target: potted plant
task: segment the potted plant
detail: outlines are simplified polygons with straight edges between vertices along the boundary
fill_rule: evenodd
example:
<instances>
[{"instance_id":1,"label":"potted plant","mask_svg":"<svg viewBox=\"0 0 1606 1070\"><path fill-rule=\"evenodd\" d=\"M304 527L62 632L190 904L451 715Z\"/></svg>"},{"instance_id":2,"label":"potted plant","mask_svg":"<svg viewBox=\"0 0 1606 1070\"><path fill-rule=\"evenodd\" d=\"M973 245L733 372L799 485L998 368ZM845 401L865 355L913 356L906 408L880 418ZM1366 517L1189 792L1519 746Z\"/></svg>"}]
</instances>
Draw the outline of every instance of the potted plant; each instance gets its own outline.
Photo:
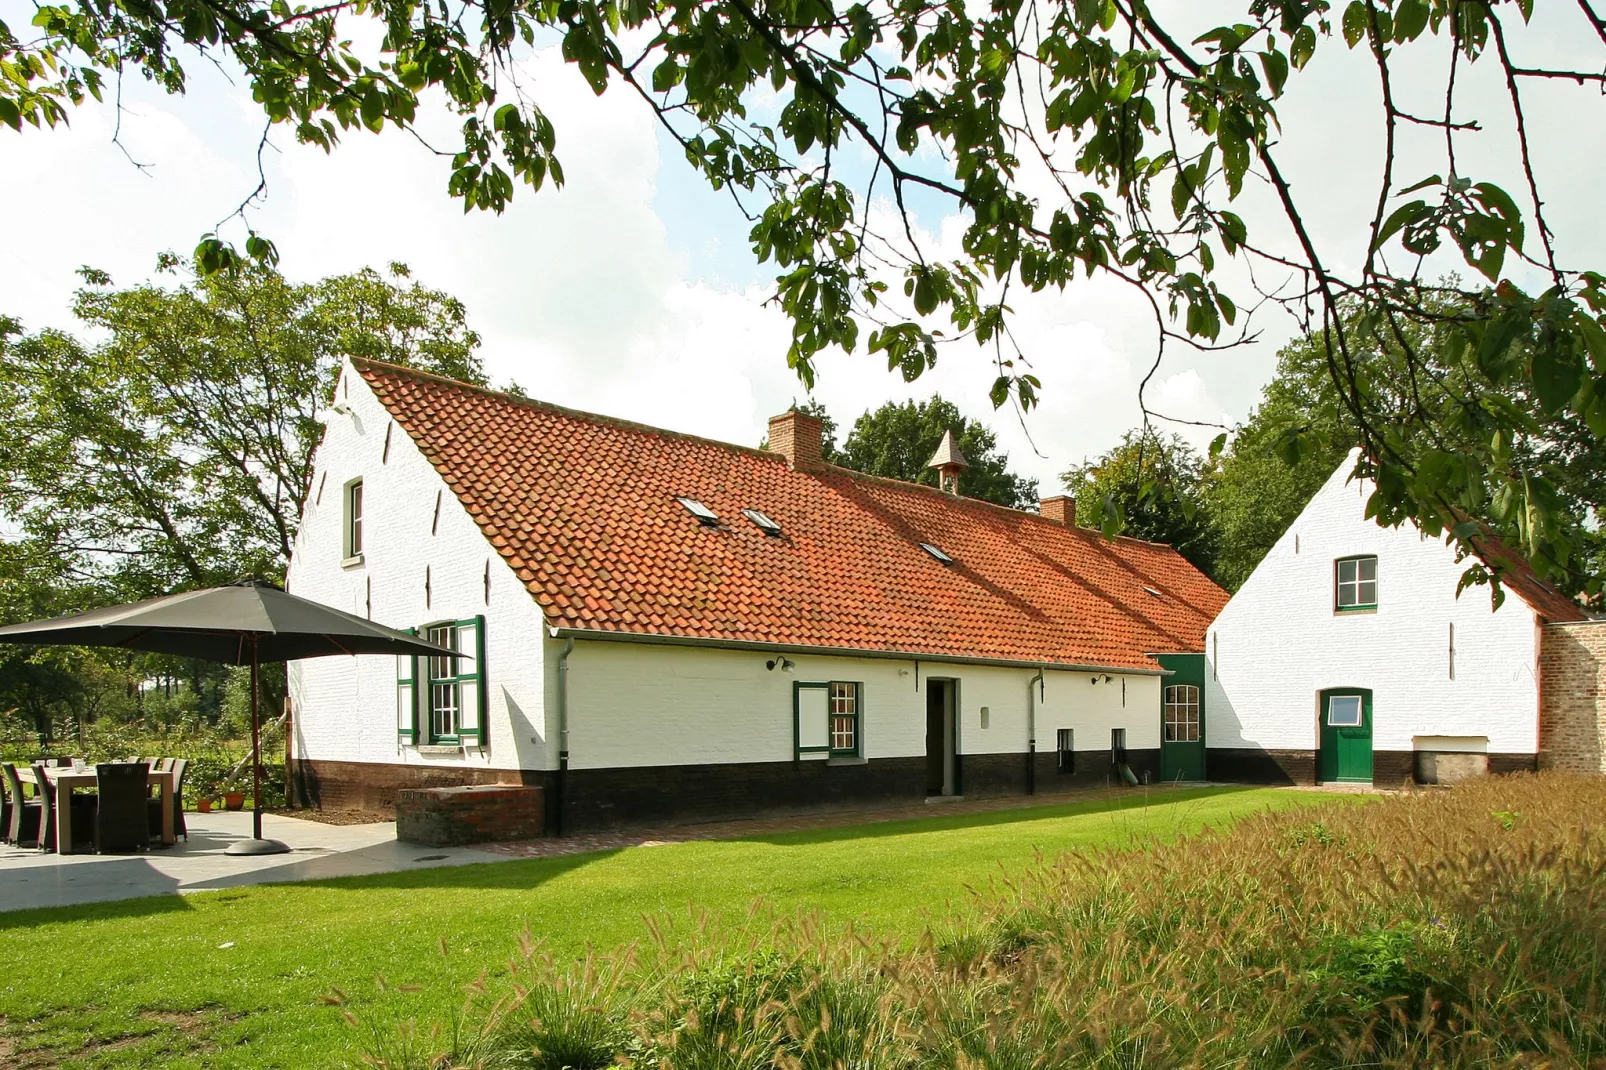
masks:
<instances>
[{"instance_id":1,"label":"potted plant","mask_svg":"<svg viewBox=\"0 0 1606 1070\"><path fill-rule=\"evenodd\" d=\"M244 808L245 794L243 791L229 791L224 793L223 798L226 809L230 811L239 811Z\"/></svg>"},{"instance_id":2,"label":"potted plant","mask_svg":"<svg viewBox=\"0 0 1606 1070\"><path fill-rule=\"evenodd\" d=\"M213 803L213 799L208 796L200 796L195 801L195 808L198 813L209 813L212 809Z\"/></svg>"}]
</instances>

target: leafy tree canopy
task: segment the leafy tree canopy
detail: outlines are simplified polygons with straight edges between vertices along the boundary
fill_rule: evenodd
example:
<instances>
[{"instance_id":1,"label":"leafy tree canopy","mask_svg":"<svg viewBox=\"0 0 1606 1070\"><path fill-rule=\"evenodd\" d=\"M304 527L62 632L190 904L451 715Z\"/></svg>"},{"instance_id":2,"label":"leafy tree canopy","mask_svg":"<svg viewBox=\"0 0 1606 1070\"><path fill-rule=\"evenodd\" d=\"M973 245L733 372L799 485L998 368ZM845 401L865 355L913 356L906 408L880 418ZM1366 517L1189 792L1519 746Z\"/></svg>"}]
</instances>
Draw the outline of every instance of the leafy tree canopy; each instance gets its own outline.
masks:
<instances>
[{"instance_id":1,"label":"leafy tree canopy","mask_svg":"<svg viewBox=\"0 0 1606 1070\"><path fill-rule=\"evenodd\" d=\"M64 0L36 5L31 39L0 25L0 124L46 126L64 121L72 103L106 94L109 79L138 72L170 92L183 91L194 56L238 63L268 126L332 151L347 130L414 129L425 99L443 101L460 122L446 187L468 207L502 210L518 186L562 182L555 130L517 64L528 47L552 40L598 94L613 87L638 96L714 188L729 191L751 218L754 253L777 268L776 300L793 322L788 361L808 383L821 349L864 345L912 380L936 362L939 344L969 337L997 364L993 403L1033 404L1039 384L1013 351L1009 290L1064 288L1083 275L1126 283L1152 308L1158 345L1231 346L1249 331L1246 309L1281 306L1321 339L1326 372L1363 448L1360 472L1377 476L1376 516L1468 536L1455 517L1498 499L1501 515L1527 518L1507 532L1542 568L1573 569L1586 533L1559 502L1557 474L1511 445L1531 425L1495 399L1516 380L1533 392L1543 422L1572 419L1598 437L1606 431L1606 280L1599 263L1567 263L1545 210L1588 210L1589 182L1550 186L1530 165L1536 84L1568 94L1569 119L1582 136L1598 128L1606 23L1596 0L1544 4L1554 32L1532 27L1534 0L1236 0L1237 14L1212 27L1218 6L1125 0L996 0L989 6L917 0L467 0L452 12L415 0L290 5L274 0L178 0L155 6ZM1343 48L1366 61L1380 103L1351 137L1383 148L1369 206L1352 217L1307 222L1325 189L1289 180L1282 98L1319 54ZM1443 360L1472 363L1488 378L1465 387L1487 434L1440 445L1426 432L1434 409L1371 394L1362 366L1369 347L1426 325ZM239 253L222 233L209 234L196 249L203 270L274 258L272 243L251 231ZM967 221L957 255L940 249L910 217L914 198L957 212ZM1477 282L1451 288L1422 277L1424 259L1442 251L1463 261ZM1504 93L1470 92L1458 84L1474 66ZM1423 376L1431 355L1402 343L1402 359Z\"/></svg>"},{"instance_id":2,"label":"leafy tree canopy","mask_svg":"<svg viewBox=\"0 0 1606 1070\"><path fill-rule=\"evenodd\" d=\"M23 335L14 322L0 339L0 469L9 484L0 519L63 565L69 578L105 594L134 598L229 581L244 574L279 577L288 559L310 479L311 454L323 431L316 412L328 400L342 354L370 356L480 382L484 381L465 311L452 297L407 281L405 267L394 264L391 279L369 270L298 286L265 266L206 276L169 288L149 284L118 290L103 273L85 271L91 285L77 293L75 315L105 340L91 345L59 330Z\"/></svg>"},{"instance_id":3,"label":"leafy tree canopy","mask_svg":"<svg viewBox=\"0 0 1606 1070\"><path fill-rule=\"evenodd\" d=\"M1164 436L1150 427L1128 431L1115 448L1062 474L1064 489L1078 502L1078 523L1103 529L1107 534L1123 533L1147 540L1169 544L1202 571L1214 576L1218 542L1205 498L1207 463L1180 435Z\"/></svg>"},{"instance_id":4,"label":"leafy tree canopy","mask_svg":"<svg viewBox=\"0 0 1606 1070\"><path fill-rule=\"evenodd\" d=\"M387 277L370 270L299 285L260 265L157 286L116 289L103 273L88 271L74 311L96 342L51 329L27 335L15 320L0 320L0 572L0 612L6 620L30 619L230 581L244 575L282 577L309 487L312 453L323 432L316 412L331 395L342 354L365 355L483 383L476 336L459 301L408 280L405 266L397 264ZM163 659L93 651L0 649L0 708L15 705L46 732L53 715L93 721L99 700L158 673L175 674L216 693L222 670ZM178 274L178 262L164 257L162 268Z\"/></svg>"}]
</instances>

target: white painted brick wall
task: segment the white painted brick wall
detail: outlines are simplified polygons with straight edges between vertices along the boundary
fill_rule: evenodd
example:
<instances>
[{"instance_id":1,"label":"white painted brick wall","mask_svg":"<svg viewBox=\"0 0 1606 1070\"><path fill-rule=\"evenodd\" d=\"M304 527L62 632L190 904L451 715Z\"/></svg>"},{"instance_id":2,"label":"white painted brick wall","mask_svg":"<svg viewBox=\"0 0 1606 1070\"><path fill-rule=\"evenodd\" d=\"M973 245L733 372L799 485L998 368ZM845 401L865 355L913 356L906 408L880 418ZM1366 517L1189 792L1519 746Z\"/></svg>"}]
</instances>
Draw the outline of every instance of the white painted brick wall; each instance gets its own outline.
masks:
<instances>
[{"instance_id":1,"label":"white painted brick wall","mask_svg":"<svg viewBox=\"0 0 1606 1070\"><path fill-rule=\"evenodd\" d=\"M963 753L1024 753L1027 743L1027 684L1036 670L920 661L918 691L913 661L791 654L793 673L765 669L768 653L581 640L569 658L569 737L571 768L591 768L780 761L793 759L793 683L855 680L863 684L862 731L866 758L920 756L926 750L926 684L933 677L959 679L960 747ZM1038 750L1053 750L1056 728L1073 727L1078 749L1108 748L1111 728L1125 727L1129 748L1158 748L1160 677L1131 675L1092 685L1088 673L1049 670L1038 710ZM980 728L980 709L989 707L989 728ZM1123 708L1121 680L1127 681Z\"/></svg>"},{"instance_id":2,"label":"white painted brick wall","mask_svg":"<svg viewBox=\"0 0 1606 1070\"><path fill-rule=\"evenodd\" d=\"M1374 693L1374 750L1411 751L1413 736L1487 736L1490 752L1533 753L1537 746L1537 628L1533 611L1510 590L1500 611L1492 611L1488 587L1469 588L1457 600L1456 587L1465 567L1443 541L1422 536L1416 528L1383 529L1364 516L1370 486L1347 481L1352 463L1344 462L1213 623L1206 641L1207 746L1313 750L1317 745L1317 693L1333 687L1370 687ZM1357 553L1378 555L1379 605L1375 614L1334 613L1334 561ZM1449 625L1455 624L1455 675L1449 679Z\"/></svg>"},{"instance_id":3,"label":"white painted brick wall","mask_svg":"<svg viewBox=\"0 0 1606 1070\"><path fill-rule=\"evenodd\" d=\"M286 584L293 593L364 615L371 583L372 619L395 628L415 627L434 621L486 616L489 748L471 748L460 758L421 758L415 748L400 746L396 731L396 659L379 656L316 659L291 664L289 686L295 713L295 754L302 758L356 762L463 765L505 769L549 767L544 741L545 688L543 619L537 605L408 436L392 420L359 374L347 365L335 396L351 413L332 417L314 460L313 494L322 483L321 499L310 502L301 526ZM343 567L343 485L360 476L364 481L364 562ZM437 492L441 500L438 524L431 535ZM425 567L429 567L431 598L425 601ZM383 453L387 428L391 428L388 460ZM490 595L487 603L484 578L489 563Z\"/></svg>"}]
</instances>

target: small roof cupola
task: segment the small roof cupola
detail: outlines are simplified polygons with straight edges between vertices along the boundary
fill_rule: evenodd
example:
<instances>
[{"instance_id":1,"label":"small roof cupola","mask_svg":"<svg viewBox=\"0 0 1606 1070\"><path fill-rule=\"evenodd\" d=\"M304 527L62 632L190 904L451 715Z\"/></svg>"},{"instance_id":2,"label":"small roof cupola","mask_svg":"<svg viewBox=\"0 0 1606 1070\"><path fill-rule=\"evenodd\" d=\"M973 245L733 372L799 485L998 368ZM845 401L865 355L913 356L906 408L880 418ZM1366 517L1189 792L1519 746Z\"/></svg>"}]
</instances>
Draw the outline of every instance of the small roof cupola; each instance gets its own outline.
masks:
<instances>
[{"instance_id":1,"label":"small roof cupola","mask_svg":"<svg viewBox=\"0 0 1606 1070\"><path fill-rule=\"evenodd\" d=\"M958 496L960 474L970 464L956 442L952 429L950 429L945 431L937 450L926 467L937 469L939 488L946 492Z\"/></svg>"}]
</instances>

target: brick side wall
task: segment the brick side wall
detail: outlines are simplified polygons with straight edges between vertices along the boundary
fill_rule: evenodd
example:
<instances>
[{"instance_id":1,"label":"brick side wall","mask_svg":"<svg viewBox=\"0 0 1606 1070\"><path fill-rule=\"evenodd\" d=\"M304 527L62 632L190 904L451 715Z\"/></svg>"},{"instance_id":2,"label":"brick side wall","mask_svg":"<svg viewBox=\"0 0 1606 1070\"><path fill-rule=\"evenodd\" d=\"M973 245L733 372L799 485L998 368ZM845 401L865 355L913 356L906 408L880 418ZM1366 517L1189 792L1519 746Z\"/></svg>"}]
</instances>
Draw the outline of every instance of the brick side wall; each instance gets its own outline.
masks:
<instances>
[{"instance_id":1,"label":"brick side wall","mask_svg":"<svg viewBox=\"0 0 1606 1070\"><path fill-rule=\"evenodd\" d=\"M296 805L328 810L359 809L389 811L395 809L398 792L406 789L450 787L473 785L523 785L544 783L539 772L461 767L298 759L292 765L291 776L292 798Z\"/></svg>"},{"instance_id":2,"label":"brick side wall","mask_svg":"<svg viewBox=\"0 0 1606 1070\"><path fill-rule=\"evenodd\" d=\"M1606 644L1606 623L1582 622L1544 626L1541 630L1541 670L1540 767L1586 774L1606 774Z\"/></svg>"},{"instance_id":3,"label":"brick side wall","mask_svg":"<svg viewBox=\"0 0 1606 1070\"><path fill-rule=\"evenodd\" d=\"M480 785L443 788L403 789L398 792L396 837L400 841L438 847L533 839L543 835L545 828L543 789L504 785Z\"/></svg>"}]
</instances>

